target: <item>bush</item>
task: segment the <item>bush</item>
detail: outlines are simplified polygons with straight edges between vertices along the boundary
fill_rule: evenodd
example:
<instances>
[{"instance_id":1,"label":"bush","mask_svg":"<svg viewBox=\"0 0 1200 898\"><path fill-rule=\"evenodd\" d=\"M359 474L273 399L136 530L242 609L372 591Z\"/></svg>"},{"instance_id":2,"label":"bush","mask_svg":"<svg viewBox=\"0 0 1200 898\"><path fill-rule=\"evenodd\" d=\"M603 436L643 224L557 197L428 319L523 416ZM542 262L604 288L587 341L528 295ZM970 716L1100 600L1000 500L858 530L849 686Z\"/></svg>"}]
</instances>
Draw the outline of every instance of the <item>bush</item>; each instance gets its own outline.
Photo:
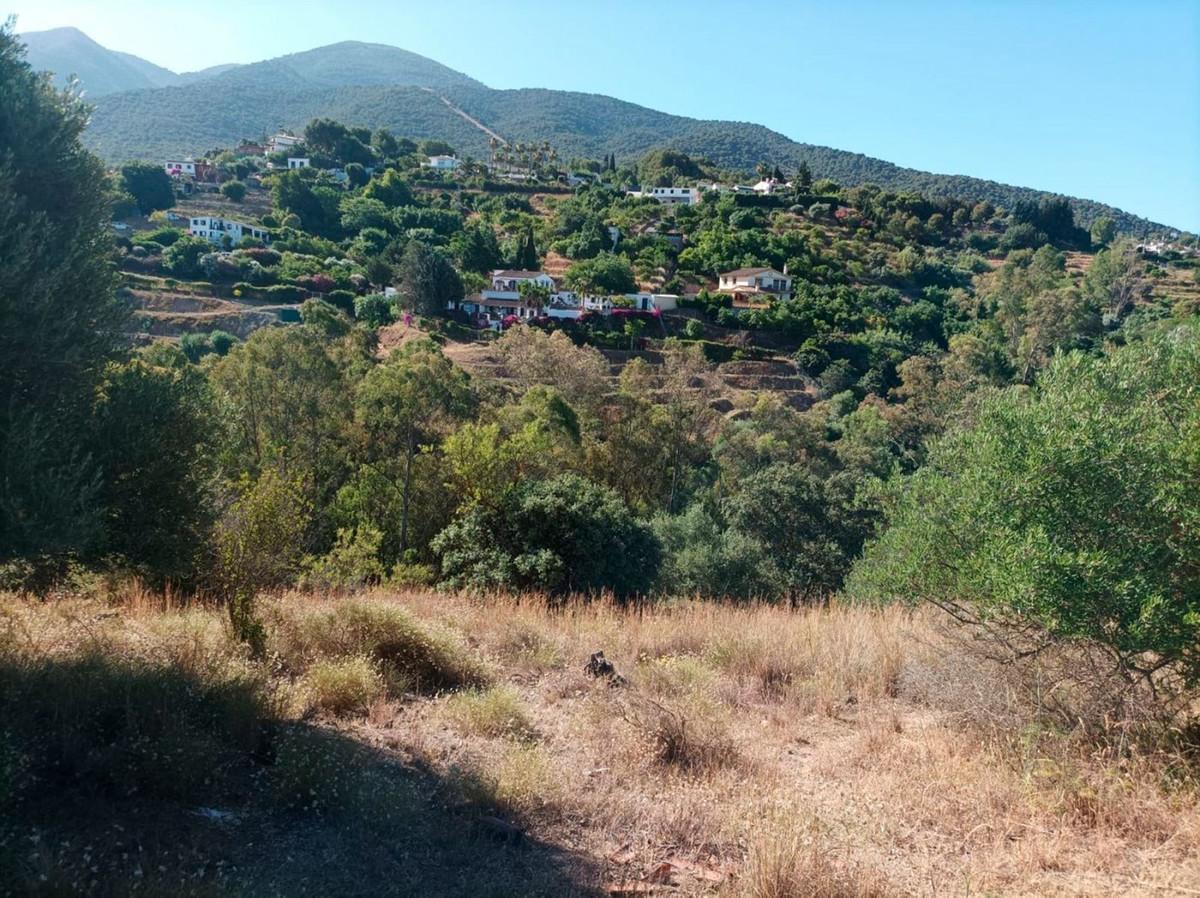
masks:
<instances>
[{"instance_id":1,"label":"bush","mask_svg":"<svg viewBox=\"0 0 1200 898\"><path fill-rule=\"evenodd\" d=\"M354 300L354 317L369 327L379 327L390 323L395 320L395 309L391 300L380 294L372 294L365 296L361 296Z\"/></svg>"},{"instance_id":2,"label":"bush","mask_svg":"<svg viewBox=\"0 0 1200 898\"><path fill-rule=\"evenodd\" d=\"M353 529L339 529L335 545L327 555L319 558L310 558L306 563L307 569L301 584L305 589L338 590L357 589L380 581L386 573L379 559L379 551L383 536L380 531L368 525L363 525Z\"/></svg>"},{"instance_id":3,"label":"bush","mask_svg":"<svg viewBox=\"0 0 1200 898\"><path fill-rule=\"evenodd\" d=\"M497 511L476 506L436 536L430 547L441 556L442 571L449 585L479 589L504 588L541 590L555 594L613 592L619 599L650 591L661 563L661 546L651 529L635 517L613 490L571 473L549 481L531 481L511 492Z\"/></svg>"},{"instance_id":4,"label":"bush","mask_svg":"<svg viewBox=\"0 0 1200 898\"><path fill-rule=\"evenodd\" d=\"M305 290L297 286L281 284L264 288L259 291L262 298L275 303L297 303L302 301L307 295Z\"/></svg>"},{"instance_id":5,"label":"bush","mask_svg":"<svg viewBox=\"0 0 1200 898\"><path fill-rule=\"evenodd\" d=\"M692 773L705 773L736 763L740 755L729 733L728 716L716 700L700 692L672 700L670 705L646 698L632 698L623 712L625 719L647 743L647 747L656 762Z\"/></svg>"},{"instance_id":6,"label":"bush","mask_svg":"<svg viewBox=\"0 0 1200 898\"><path fill-rule=\"evenodd\" d=\"M534 738L536 734L532 723L516 691L509 686L491 688L483 691L473 690L460 693L450 699L447 708L448 717L463 732L493 738L506 737L525 740Z\"/></svg>"},{"instance_id":7,"label":"bush","mask_svg":"<svg viewBox=\"0 0 1200 898\"><path fill-rule=\"evenodd\" d=\"M351 657L318 661L307 670L301 681L300 688L307 707L335 715L345 715L365 712L373 701L383 693L383 680L370 658Z\"/></svg>"},{"instance_id":8,"label":"bush","mask_svg":"<svg viewBox=\"0 0 1200 898\"><path fill-rule=\"evenodd\" d=\"M247 190L246 186L242 181L236 180L230 180L221 185L220 191L222 195L234 202L240 203L245 197Z\"/></svg>"},{"instance_id":9,"label":"bush","mask_svg":"<svg viewBox=\"0 0 1200 898\"><path fill-rule=\"evenodd\" d=\"M325 300L349 317L355 317L355 304L356 296L351 290L337 289L331 291L325 296Z\"/></svg>"},{"instance_id":10,"label":"bush","mask_svg":"<svg viewBox=\"0 0 1200 898\"><path fill-rule=\"evenodd\" d=\"M1015 388L992 396L979 407L975 428L951 433L931 448L929 463L897 488L887 530L855 568L846 591L856 598L873 601L928 601L1018 640L1032 628L1036 642L1086 640L1104 648L1130 680L1175 670L1191 686L1200 682L1200 511L1194 497L1200 469L1200 325L1192 322L1096 359L1077 354L1057 358L1029 395Z\"/></svg>"},{"instance_id":11,"label":"bush","mask_svg":"<svg viewBox=\"0 0 1200 898\"><path fill-rule=\"evenodd\" d=\"M420 624L399 606L362 601L345 601L330 609L292 611L279 607L274 608L269 627L271 646L286 667L299 672L322 660L367 657L375 663L393 693L411 689L427 691L486 685L487 674L459 640L447 632Z\"/></svg>"}]
</instances>

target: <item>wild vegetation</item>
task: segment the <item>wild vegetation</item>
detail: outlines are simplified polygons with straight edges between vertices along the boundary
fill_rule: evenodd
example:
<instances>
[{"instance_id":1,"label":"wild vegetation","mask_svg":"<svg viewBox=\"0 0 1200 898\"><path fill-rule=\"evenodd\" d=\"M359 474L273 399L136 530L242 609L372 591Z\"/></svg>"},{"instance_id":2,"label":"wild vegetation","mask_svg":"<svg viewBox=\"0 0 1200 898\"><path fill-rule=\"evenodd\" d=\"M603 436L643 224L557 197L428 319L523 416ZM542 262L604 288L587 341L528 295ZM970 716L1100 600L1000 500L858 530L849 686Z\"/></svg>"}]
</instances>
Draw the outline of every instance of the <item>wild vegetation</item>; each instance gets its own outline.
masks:
<instances>
[{"instance_id":1,"label":"wild vegetation","mask_svg":"<svg viewBox=\"0 0 1200 898\"><path fill-rule=\"evenodd\" d=\"M0 121L0 449L0 880L52 894L362 892L457 894L643 894L654 889L749 895L884 895L953 890L1134 893L1200 885L1195 777L1200 457L1200 348L1195 257L1186 238L1157 253L1118 237L1113 219L1080 226L1069 203L1047 197L1010 206L839 184L801 166L779 195L708 194L699 204L669 208L625 188L732 175L677 150L562 163L546 140L493 149L523 181L508 185L476 162L443 174L420 164L455 147L316 118L299 135L310 169L230 148L211 154L218 181L246 189L189 193L157 167L132 162L109 174L80 144L88 107L32 73L11 34L0 33ZM453 306L497 268L553 268L563 284L613 300L617 313L479 329ZM735 308L716 275L748 264L788 270L794 295ZM179 228L175 211L252 221L271 237L214 243ZM194 329L142 340L166 303L195 303ZM625 292L678 292L674 313L632 315Z\"/></svg>"}]
</instances>

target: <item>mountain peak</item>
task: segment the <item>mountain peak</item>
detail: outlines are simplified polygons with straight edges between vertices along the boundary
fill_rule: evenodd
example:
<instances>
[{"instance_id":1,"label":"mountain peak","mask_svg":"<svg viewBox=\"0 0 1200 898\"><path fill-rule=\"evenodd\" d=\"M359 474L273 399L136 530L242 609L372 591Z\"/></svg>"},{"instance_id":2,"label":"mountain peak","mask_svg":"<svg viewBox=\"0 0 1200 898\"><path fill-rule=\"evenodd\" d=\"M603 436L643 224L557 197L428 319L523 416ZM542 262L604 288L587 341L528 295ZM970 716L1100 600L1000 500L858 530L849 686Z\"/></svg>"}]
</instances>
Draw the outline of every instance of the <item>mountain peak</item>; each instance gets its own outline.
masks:
<instances>
[{"instance_id":1,"label":"mountain peak","mask_svg":"<svg viewBox=\"0 0 1200 898\"><path fill-rule=\"evenodd\" d=\"M162 87L177 83L179 78L175 73L133 55L105 48L81 30L72 25L19 35L25 44L27 60L35 70L52 72L57 86L64 86L71 75L77 75L88 97L97 97L116 92Z\"/></svg>"}]
</instances>

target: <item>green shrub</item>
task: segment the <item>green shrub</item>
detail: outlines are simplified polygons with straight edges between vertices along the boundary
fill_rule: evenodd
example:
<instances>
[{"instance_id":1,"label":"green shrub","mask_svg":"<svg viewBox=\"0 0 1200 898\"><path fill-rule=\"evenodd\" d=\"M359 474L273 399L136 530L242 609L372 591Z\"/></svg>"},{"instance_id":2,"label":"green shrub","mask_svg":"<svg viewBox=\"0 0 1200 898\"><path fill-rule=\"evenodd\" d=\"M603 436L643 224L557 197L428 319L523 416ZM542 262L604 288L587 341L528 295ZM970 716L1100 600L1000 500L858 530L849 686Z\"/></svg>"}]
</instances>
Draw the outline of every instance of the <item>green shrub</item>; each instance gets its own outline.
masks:
<instances>
[{"instance_id":1,"label":"green shrub","mask_svg":"<svg viewBox=\"0 0 1200 898\"><path fill-rule=\"evenodd\" d=\"M379 559L379 552L383 537L379 530L368 525L361 525L356 528L339 528L334 546L329 553L321 557L308 559L302 583L303 588L324 590L355 589L380 581L386 573Z\"/></svg>"},{"instance_id":2,"label":"green shrub","mask_svg":"<svg viewBox=\"0 0 1200 898\"><path fill-rule=\"evenodd\" d=\"M276 303L299 303L306 297L306 291L299 287L288 284L280 284L259 289L260 294L263 298Z\"/></svg>"},{"instance_id":3,"label":"green shrub","mask_svg":"<svg viewBox=\"0 0 1200 898\"><path fill-rule=\"evenodd\" d=\"M472 690L459 693L452 697L447 704L447 713L452 723L466 733L489 737L508 737L527 741L537 736L533 724L516 691L506 685L483 690Z\"/></svg>"},{"instance_id":4,"label":"green shrub","mask_svg":"<svg viewBox=\"0 0 1200 898\"><path fill-rule=\"evenodd\" d=\"M318 661L305 672L299 686L307 707L337 715L344 715L365 712L372 702L382 694L384 689L383 679L371 660L362 656Z\"/></svg>"},{"instance_id":5,"label":"green shrub","mask_svg":"<svg viewBox=\"0 0 1200 898\"><path fill-rule=\"evenodd\" d=\"M357 600L341 602L331 609L291 611L277 606L269 623L271 645L287 668L300 672L321 660L341 658L368 657L378 665L393 692L409 688L427 691L485 685L488 678L486 672L461 641L448 632L418 623L403 608L390 604Z\"/></svg>"},{"instance_id":6,"label":"green shrub","mask_svg":"<svg viewBox=\"0 0 1200 898\"><path fill-rule=\"evenodd\" d=\"M246 186L242 181L236 180L230 180L221 185L220 189L220 193L227 198L234 202L240 203L245 197L247 190Z\"/></svg>"},{"instance_id":7,"label":"green shrub","mask_svg":"<svg viewBox=\"0 0 1200 898\"><path fill-rule=\"evenodd\" d=\"M928 464L901 483L894 496L887 529L856 566L846 588L849 596L870 601L929 601L970 620L991 624L1014 639L1034 627L1041 640L1088 640L1105 648L1131 679L1150 667L1176 669L1192 685L1200 681L1200 508L1196 499L1200 473L1200 324L1193 322L1098 358L1075 354L1057 358L1029 394L1017 387L991 396L978 408L975 427L950 434L932 447Z\"/></svg>"},{"instance_id":8,"label":"green shrub","mask_svg":"<svg viewBox=\"0 0 1200 898\"><path fill-rule=\"evenodd\" d=\"M359 297L354 301L354 317L369 327L379 327L390 323L395 320L395 310L392 301L381 294L372 294Z\"/></svg>"}]
</instances>

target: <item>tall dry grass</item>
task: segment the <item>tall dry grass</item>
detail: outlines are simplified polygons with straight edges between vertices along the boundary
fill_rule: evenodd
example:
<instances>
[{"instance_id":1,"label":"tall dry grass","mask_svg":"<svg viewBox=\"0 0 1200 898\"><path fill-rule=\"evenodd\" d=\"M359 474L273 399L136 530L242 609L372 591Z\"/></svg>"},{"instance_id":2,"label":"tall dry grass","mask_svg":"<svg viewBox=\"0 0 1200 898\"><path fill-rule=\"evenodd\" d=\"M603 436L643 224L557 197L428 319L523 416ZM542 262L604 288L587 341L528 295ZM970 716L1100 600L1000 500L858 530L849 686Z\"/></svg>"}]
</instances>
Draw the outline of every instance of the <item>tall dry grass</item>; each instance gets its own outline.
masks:
<instances>
[{"instance_id":1,"label":"tall dry grass","mask_svg":"<svg viewBox=\"0 0 1200 898\"><path fill-rule=\"evenodd\" d=\"M512 820L548 844L562 844L614 866L612 877L641 881L668 855L711 876L683 874L677 889L701 893L719 879L723 893L779 898L792 895L862 896L953 892L962 883L990 893L1157 894L1161 885L1200 889L1200 814L1191 761L1179 754L1111 743L1046 711L1013 668L995 666L926 612L836 606L795 610L775 606L680 602L641 608L600 601L548 606L540 596L470 596L418 590L332 599L297 592L261 602L269 657L255 662L232 637L220 608L189 607L131 588L109 602L67 599L50 604L0 596L0 676L40 665L103 657L121 676L97 679L85 701L110 708L128 670L193 684L252 683L257 704L245 719L283 721L268 782L271 803L302 813L386 814L383 792L357 773L368 746L437 773L446 783L442 799L459 814L486 813ZM236 708L207 698L203 707L180 701L177 719L240 719ZM601 650L626 680L622 687L584 675L584 662ZM292 729L288 720L316 711L327 729ZM74 678L41 681L47 696L77 686ZM169 690L136 707L138 715L173 699ZM252 751L234 738L219 750Z\"/></svg>"}]
</instances>

